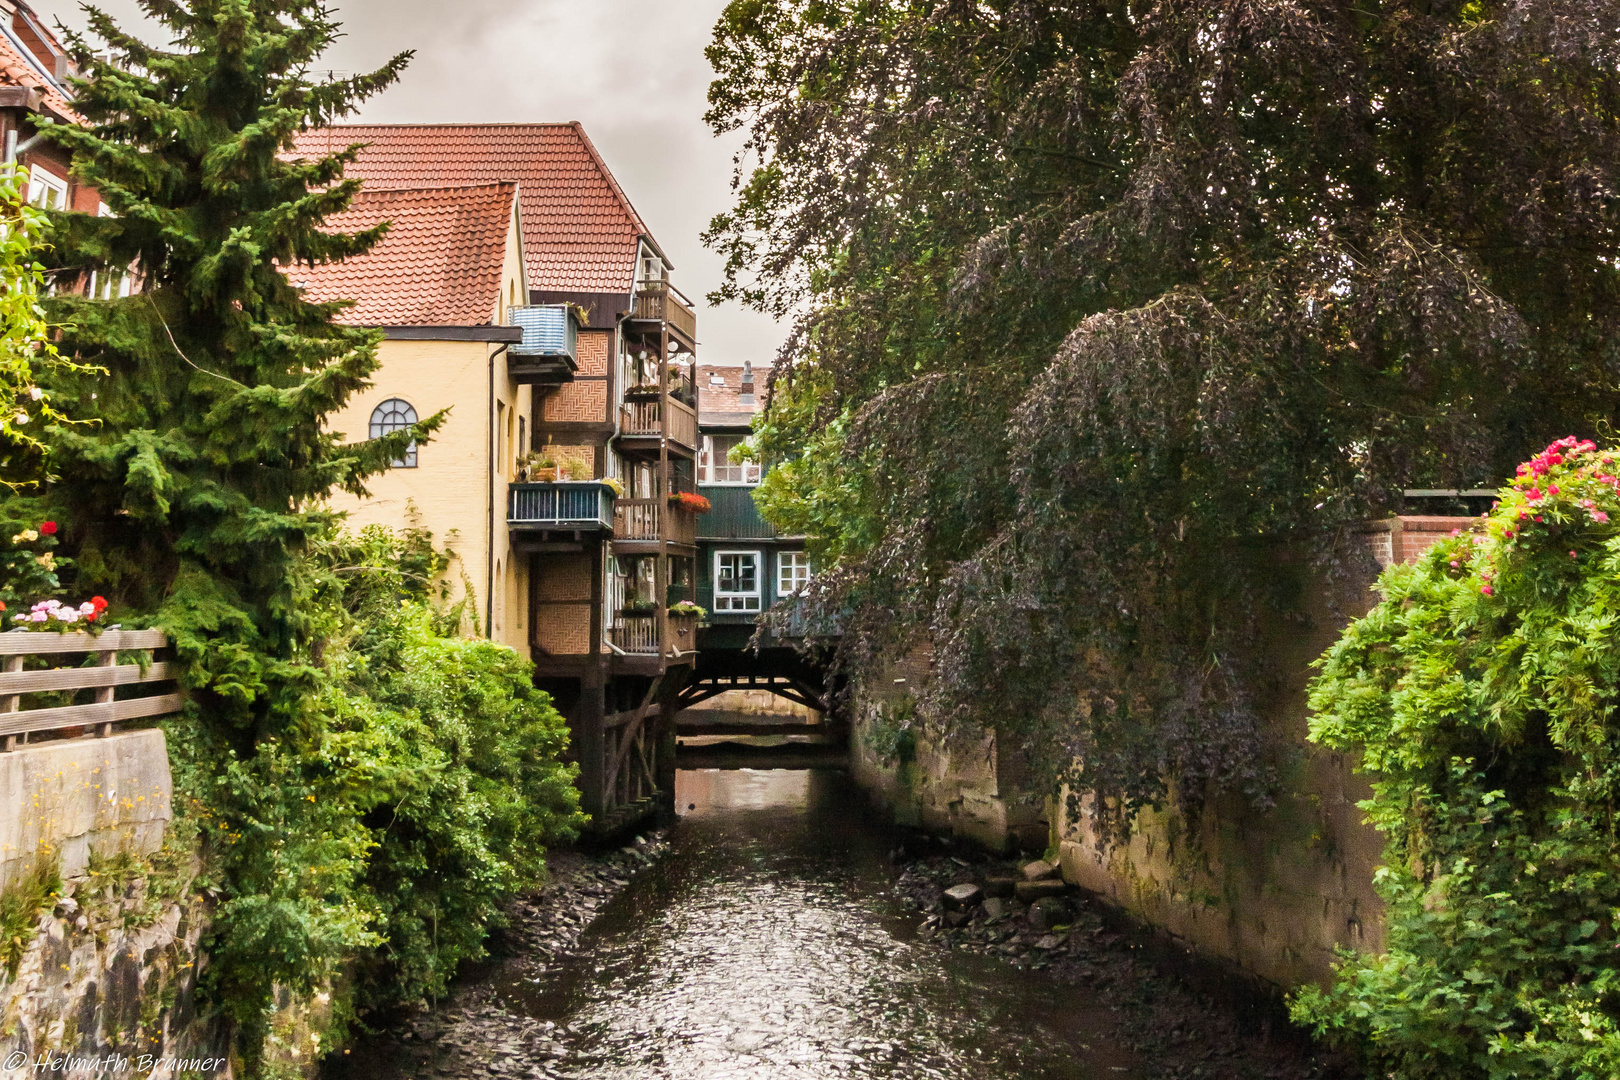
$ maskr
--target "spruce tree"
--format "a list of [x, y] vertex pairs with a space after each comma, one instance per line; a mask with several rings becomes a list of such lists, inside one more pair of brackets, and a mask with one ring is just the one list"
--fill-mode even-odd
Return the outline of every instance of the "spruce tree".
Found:
[[323, 81], [311, 77], [312, 65], [339, 33], [331, 10], [307, 0], [142, 0], [141, 7], [173, 37], [168, 48], [155, 48], [122, 31], [106, 13], [88, 8], [90, 34], [68, 36], [84, 78], [75, 84], [83, 125], [50, 127], [49, 136], [73, 153], [76, 176], [99, 190], [110, 216], [60, 215], [52, 252], [59, 275], [135, 271], [135, 294], [105, 301], [60, 290], [48, 313], [62, 328], [61, 353], [101, 373], [69, 372], [50, 388], [67, 414], [100, 418], [96, 425], [50, 428], [51, 500], [76, 560], [77, 589], [106, 594], [115, 608], [168, 632], [191, 692], [191, 715], [169, 731], [179, 783], [202, 809], [212, 865], [222, 868], [208, 988], [241, 1026], [251, 1064], [276, 984], [305, 992], [318, 988], [347, 950], [371, 940], [362, 907], [344, 890], [367, 850], [363, 830], [342, 815], [331, 794], [352, 785], [324, 718], [320, 642], [329, 617], [306, 553], [333, 527], [322, 498], [337, 489], [356, 492], [435, 422], [370, 443], [348, 444], [324, 425], [376, 368], [379, 333], [334, 324], [343, 305], [307, 303], [283, 269], [361, 255], [381, 237], [382, 228], [352, 235], [323, 231], [323, 221], [347, 206], [360, 185], [341, 176], [358, 147], [313, 160], [285, 160], [293, 133], [337, 120], [396, 80], [410, 53], [369, 74]]

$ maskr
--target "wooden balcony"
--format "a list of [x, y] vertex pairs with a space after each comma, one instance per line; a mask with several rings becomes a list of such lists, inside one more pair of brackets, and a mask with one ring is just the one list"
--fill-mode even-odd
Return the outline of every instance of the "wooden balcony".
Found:
[[698, 428], [696, 410], [670, 396], [640, 400], [627, 400], [620, 406], [620, 436], [626, 440], [626, 449], [635, 450], [637, 441], [652, 442], [640, 449], [653, 450], [664, 436], [663, 419], [667, 412], [669, 419], [669, 440], [691, 452], [696, 452], [699, 445]]
[[696, 350], [696, 314], [690, 302], [677, 290], [666, 283], [645, 283], [636, 296], [632, 318], [640, 322], [663, 324], [689, 348]]
[[[648, 615], [618, 616], [610, 630], [610, 640], [618, 651], [633, 656], [672, 657], [695, 651], [697, 638], [697, 616], [667, 614], [661, 617], [657, 613]], [[660, 621], [664, 623], [664, 633], [660, 633]]]
[[640, 545], [653, 545], [663, 541], [690, 546], [696, 544], [696, 515], [690, 511], [669, 506], [666, 497], [617, 500], [614, 508], [613, 531], [616, 549], [634, 548]]
[[510, 484], [507, 523], [512, 529], [527, 531], [612, 531], [615, 527], [615, 496], [612, 488], [595, 481], [569, 482]]

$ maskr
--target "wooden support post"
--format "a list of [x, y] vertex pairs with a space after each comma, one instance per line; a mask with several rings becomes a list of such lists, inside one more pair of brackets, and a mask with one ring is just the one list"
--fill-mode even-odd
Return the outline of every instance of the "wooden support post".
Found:
[[[13, 694], [0, 697], [0, 713], [13, 713], [20, 710], [20, 695]], [[3, 668], [5, 672], [19, 672], [23, 670], [25, 657], [20, 655], [5, 657]], [[18, 736], [8, 734], [5, 738], [4, 751], [8, 752], [14, 750], [18, 744]]]
[[[111, 705], [115, 698], [115, 687], [109, 686], [94, 690], [94, 701], [98, 704]], [[94, 666], [99, 667], [116, 667], [118, 660], [118, 653], [113, 650], [97, 654]], [[110, 721], [98, 725], [97, 736], [104, 738], [109, 736], [113, 733], [114, 725]]]
[[580, 786], [582, 798], [582, 810], [596, 822], [600, 823], [608, 807], [609, 800], [607, 788], [610, 778], [606, 776], [606, 743], [604, 727], [605, 712], [603, 674], [599, 661], [585, 666], [573, 730], [576, 754], [580, 765]]

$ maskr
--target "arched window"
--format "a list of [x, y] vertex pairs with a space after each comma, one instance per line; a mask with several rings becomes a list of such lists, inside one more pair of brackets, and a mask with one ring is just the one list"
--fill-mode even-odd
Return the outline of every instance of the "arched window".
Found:
[[[370, 419], [369, 437], [375, 439], [410, 427], [418, 423], [418, 414], [410, 404], [401, 399], [394, 398], [381, 403], [373, 412]], [[417, 447], [413, 440], [403, 458], [392, 462], [393, 467], [417, 468]]]

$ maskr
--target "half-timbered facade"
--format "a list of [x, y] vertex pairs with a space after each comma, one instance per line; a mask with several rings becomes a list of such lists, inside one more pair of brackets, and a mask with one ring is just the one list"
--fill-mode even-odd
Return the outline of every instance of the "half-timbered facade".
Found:
[[[522, 637], [513, 636], [510, 616], [500, 639], [525, 647], [536, 664], [537, 683], [552, 693], [570, 721], [585, 807], [604, 831], [636, 818], [673, 798], [674, 702], [694, 663], [698, 636], [696, 459], [699, 452], [696, 312], [672, 281], [673, 267], [577, 122], [571, 124], [342, 126], [301, 135], [295, 152], [312, 156], [357, 143], [367, 145], [347, 174], [365, 180], [367, 191], [514, 182], [527, 302], [512, 307], [505, 318], [520, 330], [493, 365], [509, 383], [511, 412], [493, 419], [497, 437], [515, 450], [486, 474], [502, 491], [500, 527], [507, 542], [493, 587], [522, 594], [503, 609], [522, 613]], [[365, 513], [406, 526], [403, 501]], [[422, 450], [424, 454], [458, 453], [447, 431]], [[390, 384], [392, 359], [385, 359], [377, 392]], [[442, 398], [468, 393], [445, 378]]]

